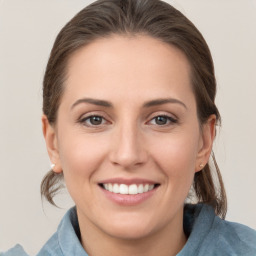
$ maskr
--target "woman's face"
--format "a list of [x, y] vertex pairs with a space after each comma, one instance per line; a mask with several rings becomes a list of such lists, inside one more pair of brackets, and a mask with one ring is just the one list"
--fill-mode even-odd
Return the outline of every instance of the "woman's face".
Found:
[[79, 50], [71, 57], [68, 67], [68, 74], [63, 97], [59, 109], [55, 128], [49, 126], [44, 116], [43, 120], [50, 159], [56, 164], [55, 172], [63, 172], [67, 187], [76, 205], [80, 224], [89, 226], [112, 237], [133, 238], [140, 238], [165, 229], [182, 227], [183, 205], [192, 183], [195, 172], [200, 170], [199, 165], [207, 162], [211, 149], [214, 132], [214, 117], [200, 130], [197, 114], [196, 103], [190, 80], [190, 66], [184, 54], [174, 47], [147, 36], [126, 37], [122, 36], [114, 36], [98, 40]]

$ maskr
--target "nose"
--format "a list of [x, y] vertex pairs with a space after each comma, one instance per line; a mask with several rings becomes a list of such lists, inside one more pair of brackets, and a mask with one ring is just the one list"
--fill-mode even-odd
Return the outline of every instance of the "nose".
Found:
[[113, 135], [113, 139], [111, 143], [112, 147], [110, 154], [110, 160], [114, 165], [118, 165], [125, 169], [130, 169], [130, 170], [142, 165], [147, 161], [148, 157], [147, 151], [143, 142], [143, 137], [139, 129], [135, 126], [130, 125], [123, 127], [117, 128]]

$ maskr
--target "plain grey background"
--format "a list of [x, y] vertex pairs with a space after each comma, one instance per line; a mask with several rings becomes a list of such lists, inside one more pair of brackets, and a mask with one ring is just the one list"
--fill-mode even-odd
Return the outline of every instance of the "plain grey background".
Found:
[[[76, 13], [92, 1], [70, 0], [0, 0], [0, 165], [0, 251], [8, 249], [17, 243], [22, 244], [29, 254], [35, 254], [55, 230], [61, 218], [68, 208], [73, 204], [66, 193], [61, 194], [57, 199], [62, 209], [55, 208], [46, 203], [42, 206], [39, 189], [41, 180], [50, 167], [41, 130], [41, 113], [42, 93], [41, 88], [43, 75], [49, 54], [54, 40], [61, 27]], [[184, 13], [197, 26], [204, 36], [210, 47], [215, 64], [218, 87], [217, 103], [223, 120], [223, 125], [216, 139], [214, 149], [224, 180], [227, 191], [229, 205], [227, 219], [233, 221], [244, 223], [256, 229], [256, 183], [256, 170], [255, 166], [256, 154], [256, 6], [256, 0], [179, 0], [168, 1]]]

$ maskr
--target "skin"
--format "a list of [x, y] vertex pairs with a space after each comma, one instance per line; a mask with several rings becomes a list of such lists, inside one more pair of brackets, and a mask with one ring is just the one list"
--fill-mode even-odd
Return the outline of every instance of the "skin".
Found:
[[[42, 116], [43, 130], [49, 155], [52, 162], [56, 164], [54, 171], [58, 173], [63, 172], [67, 188], [77, 207], [78, 218], [81, 231], [81, 243], [89, 255], [97, 256], [104, 255], [176, 255], [187, 241], [183, 230], [183, 205], [193, 181], [194, 174], [201, 169], [200, 164], [207, 164], [215, 134], [215, 115], [211, 116], [201, 128], [197, 116], [196, 103], [190, 80], [190, 66], [186, 57], [180, 50], [151, 37], [140, 35], [132, 37], [117, 35], [108, 38], [97, 40], [79, 50], [70, 57], [68, 68], [68, 74], [63, 97], [58, 112], [57, 122], [53, 127], [49, 124], [46, 116]], [[161, 184], [150, 198], [135, 206], [124, 206], [116, 204], [106, 198], [98, 184], [100, 181], [114, 177], [149, 179]], [[111, 103], [111, 107], [78, 101], [84, 98], [103, 100]], [[144, 106], [148, 101], [170, 98], [180, 101]], [[102, 116], [96, 126], [88, 117], [92, 115]], [[162, 124], [155, 117], [165, 115], [171, 118], [161, 118]]]

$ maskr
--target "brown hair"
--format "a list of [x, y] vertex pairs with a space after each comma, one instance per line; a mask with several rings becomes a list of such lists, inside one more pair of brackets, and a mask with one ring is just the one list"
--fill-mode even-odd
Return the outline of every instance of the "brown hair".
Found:
[[[175, 46], [183, 52], [187, 57], [191, 66], [191, 79], [197, 104], [197, 113], [200, 124], [205, 123], [211, 114], [215, 114], [219, 124], [220, 122], [220, 115], [215, 104], [216, 86], [214, 67], [210, 51], [202, 35], [192, 23], [181, 13], [173, 7], [165, 2], [158, 0], [98, 0], [85, 8], [81, 11], [69, 22], [64, 27], [59, 33], [53, 46], [46, 70], [43, 83], [43, 112], [47, 117], [51, 125], [54, 125], [57, 117], [58, 109], [64, 89], [67, 63], [71, 55], [80, 48], [99, 38], [108, 37], [114, 34], [136, 36], [134, 35], [145, 34], [169, 44]], [[193, 185], [194, 194], [198, 202], [212, 205], [219, 216], [225, 218], [227, 206], [226, 195], [221, 175], [214, 156], [212, 155], [217, 177], [217, 182], [214, 180], [212, 171], [208, 163], [201, 171], [195, 174]], [[41, 184], [41, 195], [45, 197], [51, 203], [55, 205], [53, 197], [58, 191], [61, 185], [62, 174], [56, 174], [51, 170], [44, 178]]]

